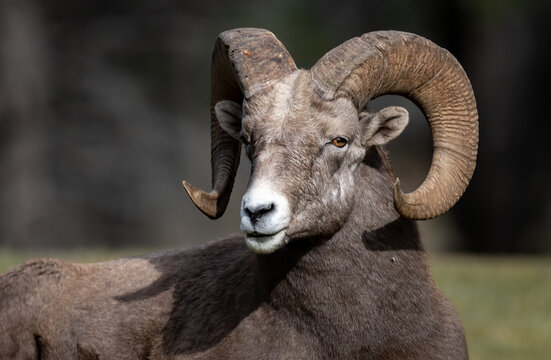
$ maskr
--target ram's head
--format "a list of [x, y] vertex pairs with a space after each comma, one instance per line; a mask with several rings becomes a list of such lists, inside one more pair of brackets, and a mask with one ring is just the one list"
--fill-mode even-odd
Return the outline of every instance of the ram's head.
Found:
[[243, 144], [252, 165], [250, 183], [241, 205], [241, 227], [249, 247], [257, 253], [270, 253], [299, 237], [330, 236], [342, 226], [354, 205], [355, 185], [355, 171], [370, 148], [384, 144], [401, 133], [408, 120], [408, 113], [400, 107], [390, 107], [373, 114], [361, 111], [371, 99], [386, 94], [401, 94], [417, 103], [426, 116], [433, 135], [434, 153], [429, 175], [419, 188], [408, 194], [403, 193], [397, 180], [394, 185], [395, 207], [401, 215], [413, 219], [428, 219], [446, 212], [462, 195], [474, 171], [477, 150], [478, 128], [476, 105], [470, 84], [460, 65], [450, 53], [427, 40], [412, 34], [397, 32], [374, 32], [348, 41], [329, 52], [310, 70], [298, 70], [285, 48], [269, 31], [258, 29], [238, 29], [222, 33], [217, 40], [212, 60], [211, 128], [212, 192], [206, 193], [184, 181], [184, 185], [195, 205], [209, 217], [216, 218], [222, 215], [228, 203]]

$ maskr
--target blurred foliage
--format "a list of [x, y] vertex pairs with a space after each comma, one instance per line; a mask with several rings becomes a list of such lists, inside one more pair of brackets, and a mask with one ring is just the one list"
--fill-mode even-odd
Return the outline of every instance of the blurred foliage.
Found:
[[[551, 94], [551, 32], [547, 30], [551, 11], [550, 1], [491, 0], [441, 1], [432, 0], [342, 1], [243, 0], [198, 2], [189, 0], [151, 0], [117, 1], [5, 0], [0, 3], [0, 233], [0, 244], [23, 248], [44, 247], [104, 246], [194, 245], [239, 230], [238, 205], [247, 182], [248, 162], [243, 160], [227, 215], [213, 223], [203, 217], [187, 199], [179, 183], [184, 178], [206, 189], [210, 183], [209, 146], [209, 85], [210, 55], [216, 34], [230, 28], [252, 26], [271, 29], [287, 47], [300, 67], [310, 68], [322, 54], [349, 38], [374, 30], [395, 29], [417, 33], [450, 50], [461, 61], [474, 87], [480, 113], [480, 151], [477, 171], [465, 195], [450, 213], [424, 225], [429, 242], [456, 249], [484, 252], [551, 252], [551, 170], [549, 166], [551, 151], [547, 137], [551, 126], [543, 107]], [[413, 188], [423, 179], [430, 160], [430, 135], [415, 106], [406, 102], [413, 118], [405, 134], [391, 148], [392, 160], [406, 188]]]

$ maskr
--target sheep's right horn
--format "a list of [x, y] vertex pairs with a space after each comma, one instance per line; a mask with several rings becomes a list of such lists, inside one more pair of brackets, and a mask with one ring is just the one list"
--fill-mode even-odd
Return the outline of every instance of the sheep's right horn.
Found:
[[296, 66], [290, 55], [281, 43], [271, 32], [261, 29], [246, 28], [227, 31], [219, 35], [213, 53], [211, 69], [211, 143], [212, 191], [207, 193], [184, 181], [184, 186], [195, 205], [207, 216], [214, 219], [220, 217], [224, 212], [229, 200], [236, 172], [238, 167], [241, 144], [222, 129], [217, 120], [214, 107], [220, 100], [230, 100], [241, 104], [244, 97], [249, 98], [278, 79], [297, 70]]

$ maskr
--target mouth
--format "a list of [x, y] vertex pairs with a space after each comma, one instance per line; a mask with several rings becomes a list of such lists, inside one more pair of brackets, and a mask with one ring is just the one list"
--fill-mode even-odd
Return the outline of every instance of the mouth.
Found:
[[268, 254], [272, 253], [286, 245], [286, 227], [278, 232], [271, 234], [264, 234], [256, 232], [246, 233], [244, 234], [246, 243], [249, 248], [254, 252], [258, 254]]

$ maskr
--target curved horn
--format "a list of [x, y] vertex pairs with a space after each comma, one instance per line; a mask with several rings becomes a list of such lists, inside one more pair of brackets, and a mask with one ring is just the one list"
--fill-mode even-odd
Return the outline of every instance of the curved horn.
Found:
[[423, 183], [413, 192], [404, 195], [397, 178], [394, 185], [394, 200], [396, 209], [404, 216], [413, 219], [429, 219], [444, 213], [456, 203], [467, 187], [475, 168], [478, 142], [478, 116], [473, 92], [469, 81], [460, 64], [448, 51], [421, 37], [408, 33], [390, 31], [368, 33], [359, 38], [351, 39], [331, 51], [318, 61], [312, 69], [312, 77], [325, 98], [330, 99], [341, 96], [348, 96], [360, 110], [373, 98], [386, 94], [402, 95], [414, 101], [424, 112], [432, 132], [434, 152], [429, 172]]
[[212, 57], [211, 74], [211, 147], [212, 191], [207, 193], [184, 181], [183, 185], [195, 205], [207, 216], [214, 219], [220, 217], [224, 212], [228, 203], [239, 163], [240, 143], [222, 130], [217, 120], [214, 107], [219, 101], [226, 99], [241, 104], [244, 98], [250, 97], [274, 81], [296, 70], [296, 66], [288, 52], [272, 33], [265, 30], [248, 28], [231, 30], [221, 33], [216, 42]]

